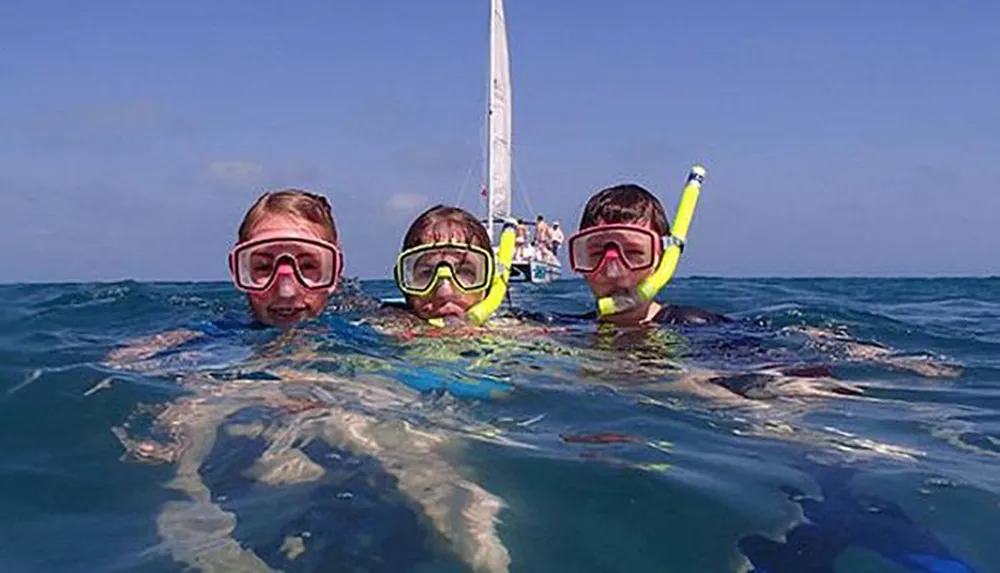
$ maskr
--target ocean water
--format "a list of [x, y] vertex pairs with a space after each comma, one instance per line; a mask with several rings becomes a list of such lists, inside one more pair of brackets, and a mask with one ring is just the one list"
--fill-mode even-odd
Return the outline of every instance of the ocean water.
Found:
[[[289, 333], [244, 328], [245, 302], [227, 283], [0, 285], [0, 572], [164, 571], [467, 571], [476, 559], [495, 570], [539, 572], [872, 571], [1000, 572], [1000, 279], [840, 279], [752, 280], [689, 278], [672, 282], [662, 298], [727, 314], [735, 323], [613, 332], [553, 314], [588, 312], [594, 303], [582, 281], [513, 289], [514, 306], [551, 315], [546, 322], [499, 328], [495, 333], [405, 337], [374, 320], [364, 297], [397, 296], [389, 281], [366, 282], [337, 300], [321, 319]], [[180, 329], [202, 334], [175, 347], [137, 350], [130, 340]]]

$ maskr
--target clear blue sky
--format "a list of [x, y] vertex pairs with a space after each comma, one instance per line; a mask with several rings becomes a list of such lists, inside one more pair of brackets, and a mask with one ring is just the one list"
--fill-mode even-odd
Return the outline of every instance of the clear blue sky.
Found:
[[[1000, 274], [1000, 80], [999, 3], [986, 1], [868, 0], [817, 3], [786, 0], [673, 2], [668, 0], [506, 0], [512, 59], [517, 207], [529, 217], [528, 205], [574, 230], [586, 197], [607, 184], [634, 180], [655, 190], [672, 213], [687, 169], [696, 160], [710, 169], [680, 273], [738, 276]], [[403, 233], [421, 207], [439, 201], [479, 210], [481, 144], [487, 60], [488, 0], [368, 0], [160, 2], [4, 0], [0, 10], [0, 281], [225, 279], [225, 256], [244, 210], [263, 189], [296, 185], [327, 194], [335, 207], [351, 276], [388, 276]]]

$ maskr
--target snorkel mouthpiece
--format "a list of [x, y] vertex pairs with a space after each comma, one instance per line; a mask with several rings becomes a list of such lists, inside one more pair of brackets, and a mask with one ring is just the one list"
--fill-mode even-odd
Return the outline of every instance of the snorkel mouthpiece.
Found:
[[497, 251], [494, 276], [486, 298], [467, 311], [467, 318], [477, 326], [481, 326], [500, 306], [506, 294], [515, 248], [515, 226], [510, 222], [506, 222], [501, 234], [499, 246]]
[[604, 297], [597, 299], [598, 313], [603, 316], [627, 311], [652, 300], [672, 278], [685, 244], [690, 225], [704, 179], [708, 173], [702, 165], [694, 165], [688, 175], [680, 200], [668, 244], [664, 251], [662, 258], [654, 273], [644, 280], [628, 294]]

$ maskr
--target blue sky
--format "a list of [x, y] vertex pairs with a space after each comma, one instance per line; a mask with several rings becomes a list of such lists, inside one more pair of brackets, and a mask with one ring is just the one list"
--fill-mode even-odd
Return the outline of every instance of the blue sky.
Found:
[[[672, 213], [690, 163], [703, 161], [710, 169], [679, 275], [772, 276], [1000, 274], [1000, 54], [996, 33], [1000, 4], [985, 1], [851, 0], [836, 3], [636, 0], [506, 0], [514, 82], [515, 206], [530, 217], [529, 206], [573, 230], [587, 197], [607, 184], [633, 180], [654, 190]], [[481, 137], [487, 67], [488, 0], [365, 0], [265, 2], [256, 0], [154, 3], [5, 0], [0, 5], [0, 240], [0, 281], [225, 279], [225, 257], [245, 208], [265, 189], [296, 186], [328, 194], [341, 228], [349, 275], [387, 277], [403, 234], [418, 210], [437, 201], [480, 209]]]

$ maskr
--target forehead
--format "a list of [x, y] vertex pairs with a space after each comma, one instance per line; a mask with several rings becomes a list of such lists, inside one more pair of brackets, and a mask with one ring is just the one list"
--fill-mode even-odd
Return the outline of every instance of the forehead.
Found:
[[309, 244], [305, 244], [299, 241], [280, 241], [270, 242], [259, 245], [247, 250], [249, 255], [259, 258], [264, 257], [271, 258], [285, 253], [289, 253], [298, 256], [316, 256], [323, 257], [326, 253], [325, 249]]
[[308, 239], [329, 240], [329, 231], [321, 225], [295, 215], [283, 213], [265, 213], [250, 227], [247, 240], [252, 240], [272, 238], [301, 238]]
[[416, 260], [416, 264], [428, 264], [442, 261], [457, 262], [465, 260], [474, 260], [481, 259], [483, 255], [474, 256], [472, 252], [466, 249], [454, 248], [436, 248], [420, 254]]
[[420, 244], [425, 244], [439, 242], [454, 242], [470, 244], [476, 244], [473, 233], [462, 224], [454, 221], [439, 221], [425, 229], [420, 236]]
[[656, 234], [652, 220], [648, 217], [644, 217], [636, 220], [625, 221], [613, 216], [610, 220], [602, 218], [595, 219], [594, 224], [584, 228], [587, 229], [603, 225], [622, 225], [640, 228], [647, 230]]
[[640, 240], [643, 241], [649, 241], [651, 236], [656, 236], [643, 227], [637, 227], [632, 229], [624, 228], [613, 228], [603, 229], [599, 228], [592, 228], [587, 236], [597, 239], [612, 239], [634, 241]]

